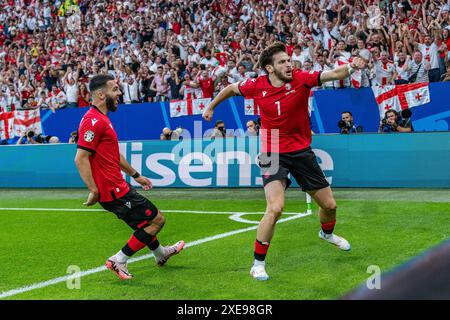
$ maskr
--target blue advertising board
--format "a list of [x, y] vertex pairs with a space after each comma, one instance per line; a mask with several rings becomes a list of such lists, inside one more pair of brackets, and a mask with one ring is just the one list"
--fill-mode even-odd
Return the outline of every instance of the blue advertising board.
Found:
[[[430, 133], [378, 134], [341, 135], [337, 134], [314, 135], [312, 146], [321, 167], [333, 187], [431, 187], [446, 188], [450, 187], [450, 132]], [[258, 137], [209, 140], [195, 139], [179, 141], [129, 141], [120, 143], [120, 150], [135, 169], [152, 179], [154, 187], [258, 187], [262, 185], [259, 168], [256, 160], [259, 150]], [[85, 187], [74, 164], [76, 145], [70, 144], [49, 144], [45, 145], [34, 145], [4, 146], [0, 147], [0, 188]]]

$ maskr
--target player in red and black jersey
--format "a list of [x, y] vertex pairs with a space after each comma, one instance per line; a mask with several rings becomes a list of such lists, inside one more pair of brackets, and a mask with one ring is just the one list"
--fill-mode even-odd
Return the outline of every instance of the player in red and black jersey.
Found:
[[174, 245], [165, 247], [159, 244], [156, 236], [165, 223], [165, 218], [152, 202], [141, 195], [127, 184], [122, 175], [121, 170], [136, 180], [146, 191], [152, 187], [151, 181], [137, 172], [119, 152], [118, 139], [107, 113], [117, 111], [118, 97], [122, 94], [114, 78], [108, 75], [97, 75], [90, 81], [89, 88], [93, 98], [92, 106], [86, 113], [82, 119], [78, 130], [79, 139], [75, 162], [81, 177], [90, 191], [85, 205], [91, 206], [98, 202], [103, 208], [116, 214], [118, 218], [124, 220], [134, 231], [126, 245], [115, 255], [106, 260], [106, 267], [114, 272], [122, 279], [129, 279], [133, 276], [128, 272], [127, 261], [133, 254], [147, 246], [154, 254], [157, 264], [161, 266], [172, 256], [180, 252], [185, 244], [181, 240]]
[[290, 58], [286, 51], [286, 47], [280, 43], [275, 43], [261, 53], [259, 64], [267, 74], [254, 79], [248, 79], [230, 85], [221, 91], [208, 107], [203, 114], [204, 119], [210, 121], [213, 116], [214, 109], [224, 100], [234, 95], [241, 95], [253, 99], [255, 104], [259, 106], [261, 121], [260, 137], [261, 141], [260, 165], [262, 170], [267, 205], [265, 214], [258, 227], [254, 254], [255, 260], [250, 272], [253, 277], [258, 280], [267, 280], [268, 276], [265, 270], [265, 259], [274, 231], [276, 222], [282, 214], [285, 200], [285, 189], [292, 183], [287, 175], [291, 174], [302, 187], [302, 190], [310, 194], [320, 207], [319, 213], [321, 225], [319, 237], [337, 246], [343, 250], [350, 250], [350, 244], [343, 238], [332, 233], [336, 222], [336, 203], [329, 185], [310, 146], [311, 142], [311, 132], [308, 109], [308, 98], [312, 87], [318, 86], [324, 82], [345, 79], [356, 70], [364, 67], [364, 60], [355, 57], [351, 64], [344, 65], [333, 70], [320, 72], [313, 71], [305, 72], [298, 70], [293, 70]]

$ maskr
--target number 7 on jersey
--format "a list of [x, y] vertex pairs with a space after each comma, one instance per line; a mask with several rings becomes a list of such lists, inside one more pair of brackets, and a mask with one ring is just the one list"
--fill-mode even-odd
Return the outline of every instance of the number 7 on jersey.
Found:
[[280, 101], [276, 101], [275, 103], [277, 106], [278, 116], [282, 115], [281, 114], [281, 105]]

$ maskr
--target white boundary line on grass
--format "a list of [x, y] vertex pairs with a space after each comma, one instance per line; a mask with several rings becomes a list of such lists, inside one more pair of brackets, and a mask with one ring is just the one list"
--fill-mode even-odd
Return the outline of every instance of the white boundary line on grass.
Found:
[[[109, 212], [103, 209], [90, 209], [82, 208], [78, 209], [72, 208], [0, 208], [0, 211], [51, 211], [74, 212]], [[251, 215], [264, 214], [264, 212], [238, 212], [230, 211], [226, 212], [222, 211], [203, 211], [181, 210], [177, 210], [159, 209], [162, 213], [166, 212], [175, 213], [183, 213], [206, 214], [215, 214], [238, 215]], [[283, 212], [283, 214], [288, 215], [294, 215], [299, 213], [289, 212]]]
[[[73, 279], [74, 275], [68, 275], [66, 276], [59, 277], [45, 281], [25, 286], [0, 293], [0, 299], [1, 299], [13, 296], [26, 292], [65, 282], [70, 279]], [[248, 231], [257, 229], [258, 225], [219, 234], [201, 239], [190, 242], [185, 245], [186, 248], [199, 245], [207, 242], [212, 241]], [[105, 266], [99, 267], [80, 272], [78, 275], [80, 278], [86, 276], [107, 270]], [[287, 218], [280, 219], [277, 223], [280, 223], [312, 215], [307, 213], [290, 213], [294, 215]], [[153, 257], [153, 254], [147, 254], [128, 260], [129, 264], [140, 261]], [[189, 212], [194, 213], [191, 211], [175, 211], [165, 210], [168, 212]], [[245, 213], [248, 214], [262, 214], [260, 213]], [[233, 212], [228, 212], [227, 214], [233, 215]], [[206, 213], [205, 210], [199, 213]], [[0, 210], [4, 210], [6, 208], [0, 208]], [[84, 209], [88, 211], [93, 209]]]

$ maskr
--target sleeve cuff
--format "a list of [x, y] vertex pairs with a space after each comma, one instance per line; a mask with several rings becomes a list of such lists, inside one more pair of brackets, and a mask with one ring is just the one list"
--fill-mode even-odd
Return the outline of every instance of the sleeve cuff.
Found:
[[322, 83], [320, 79], [322, 72], [323, 71], [319, 71], [318, 76], [317, 82], [317, 86], [322, 86]]
[[88, 151], [92, 153], [95, 153], [95, 150], [91, 149], [90, 148], [79, 145], [77, 145], [77, 148], [82, 149]]

